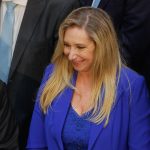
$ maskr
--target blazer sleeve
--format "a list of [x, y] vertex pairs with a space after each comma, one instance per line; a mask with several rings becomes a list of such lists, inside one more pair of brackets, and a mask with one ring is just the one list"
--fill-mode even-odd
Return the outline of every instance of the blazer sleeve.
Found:
[[18, 131], [15, 119], [12, 112], [9, 104], [8, 103], [6, 87], [6, 84], [4, 83], [0, 80], [0, 149], [14, 150], [18, 150]]
[[129, 150], [149, 150], [150, 148], [150, 100], [147, 88], [145, 83], [144, 80], [136, 80], [137, 83], [133, 85], [131, 85], [131, 94], [132, 98], [130, 102], [130, 116], [129, 133]]
[[45, 120], [45, 116], [42, 111], [40, 105], [40, 97], [42, 93], [43, 88], [45, 85], [51, 74], [53, 69], [53, 65], [49, 65], [46, 69], [43, 77], [42, 82], [39, 89], [36, 100], [33, 113], [31, 122], [30, 127], [29, 133], [28, 140], [27, 144], [26, 149], [33, 150], [37, 150], [35, 149], [42, 150], [47, 150], [48, 148], [47, 149], [47, 144], [45, 134], [45, 123], [44, 125]]
[[45, 117], [41, 110], [38, 100], [35, 104], [35, 105], [33, 113], [31, 122], [30, 127], [28, 139], [27, 146], [26, 148], [30, 150], [34, 149], [37, 150], [35, 149], [43, 150], [47, 150], [48, 148], [47, 149], [47, 144], [45, 136], [44, 123]]

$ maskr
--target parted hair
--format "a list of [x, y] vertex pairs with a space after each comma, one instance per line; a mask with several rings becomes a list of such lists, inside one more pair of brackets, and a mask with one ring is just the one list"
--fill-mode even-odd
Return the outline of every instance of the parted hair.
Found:
[[46, 113], [48, 108], [52, 106], [51, 104], [56, 96], [62, 92], [63, 92], [64, 88], [68, 87], [77, 90], [71, 83], [71, 79], [73, 75], [74, 71], [73, 67], [66, 57], [63, 52], [64, 46], [64, 39], [65, 31], [69, 28], [74, 27], [78, 27], [85, 30], [90, 38], [95, 44], [94, 59], [92, 67], [92, 72], [93, 84], [91, 97], [90, 102], [93, 107], [93, 111], [89, 119], [91, 121], [98, 124], [105, 120], [105, 125], [107, 125], [109, 121], [109, 117], [116, 97], [116, 91], [117, 85], [119, 78], [120, 69], [122, 64], [119, 51], [119, 47], [117, 38], [116, 33], [114, 29], [113, 24], [108, 14], [102, 10], [98, 8], [86, 7], [82, 7], [75, 10], [67, 16], [68, 17], [64, 20], [59, 29], [59, 37], [57, 45], [52, 59], [52, 63], [54, 64], [54, 70], [47, 82], [45, 86], [41, 95], [40, 102], [41, 107], [44, 113]]

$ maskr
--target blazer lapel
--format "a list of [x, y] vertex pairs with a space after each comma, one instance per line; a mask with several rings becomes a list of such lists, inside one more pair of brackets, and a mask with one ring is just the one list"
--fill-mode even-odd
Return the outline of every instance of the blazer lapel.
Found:
[[[60, 149], [63, 149], [63, 145], [61, 137], [62, 137], [62, 131], [66, 116], [69, 109], [73, 94], [74, 90], [70, 88], [66, 88], [56, 99], [55, 103], [53, 104], [52, 108], [54, 112], [54, 120], [53, 120], [54, 122], [56, 134], [57, 141], [59, 142]], [[72, 84], [75, 85], [77, 75], [78, 74], [74, 73], [72, 81]]]
[[60, 96], [59, 95], [57, 100], [56, 98], [56, 101], [52, 108], [54, 112], [54, 121], [53, 119], [55, 127], [54, 128], [56, 137], [55, 137], [57, 140], [59, 144], [59, 146], [61, 150], [63, 149], [63, 145], [62, 141], [61, 136], [62, 131], [66, 116], [69, 108], [73, 93], [73, 90], [69, 88], [67, 88]]
[[[104, 128], [105, 131], [104, 123], [105, 125], [105, 121], [101, 122], [103, 123], [97, 124], [91, 123], [91, 127], [90, 136], [89, 142], [88, 146], [89, 144], [88, 150], [93, 150], [93, 147], [97, 139], [100, 135], [102, 132]], [[117, 94], [114, 106], [113, 106], [110, 116], [111, 118], [111, 115], [115, 108], [119, 100], [121, 100], [121, 96], [123, 92], [123, 91], [119, 85], [118, 84], [117, 93]]]
[[100, 135], [104, 127], [104, 120], [102, 123], [98, 125], [93, 123], [92, 122], [90, 134], [89, 145], [88, 143], [89, 147], [88, 145], [88, 150], [92, 150], [93, 145], [95, 144], [96, 140], [98, 137], [98, 135]]
[[20, 29], [16, 43], [14, 52], [12, 61], [10, 70], [9, 77], [11, 77], [13, 73], [16, 68], [16, 67], [19, 63], [19, 61], [21, 58], [21, 57], [29, 42], [33, 32], [36, 26], [37, 22], [38, 22], [45, 5], [45, 0], [28, 0], [28, 1], [25, 12]]

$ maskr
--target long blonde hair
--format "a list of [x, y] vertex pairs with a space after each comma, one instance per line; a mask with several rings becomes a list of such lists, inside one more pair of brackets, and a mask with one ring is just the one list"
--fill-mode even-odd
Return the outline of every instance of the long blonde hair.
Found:
[[58, 43], [53, 56], [52, 61], [55, 67], [53, 72], [46, 85], [41, 96], [40, 102], [43, 112], [46, 113], [48, 108], [52, 103], [54, 99], [58, 94], [62, 92], [65, 87], [69, 87], [75, 90], [77, 89], [71, 84], [71, 78], [74, 71], [72, 66], [69, 62], [66, 56], [63, 54], [64, 42], [63, 40], [65, 32], [68, 28], [75, 26], [82, 28], [87, 32], [89, 36], [94, 42], [96, 46], [94, 60], [92, 68], [92, 74], [94, 83], [92, 91], [91, 101], [94, 105], [93, 113], [90, 118], [91, 121], [95, 123], [100, 123], [105, 120], [105, 125], [107, 125], [109, 120], [109, 116], [113, 105], [115, 101], [117, 82], [121, 66], [121, 62], [118, 43], [115, 31], [112, 23], [110, 18], [103, 10], [89, 7], [83, 7], [73, 11], [64, 21], [61, 25], [59, 31], [59, 38]]

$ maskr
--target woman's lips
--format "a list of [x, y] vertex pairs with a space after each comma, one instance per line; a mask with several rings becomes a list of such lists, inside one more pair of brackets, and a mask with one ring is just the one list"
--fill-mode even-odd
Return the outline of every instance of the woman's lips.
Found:
[[78, 65], [82, 63], [84, 61], [82, 60], [80, 61], [73, 61], [71, 62], [75, 65]]

